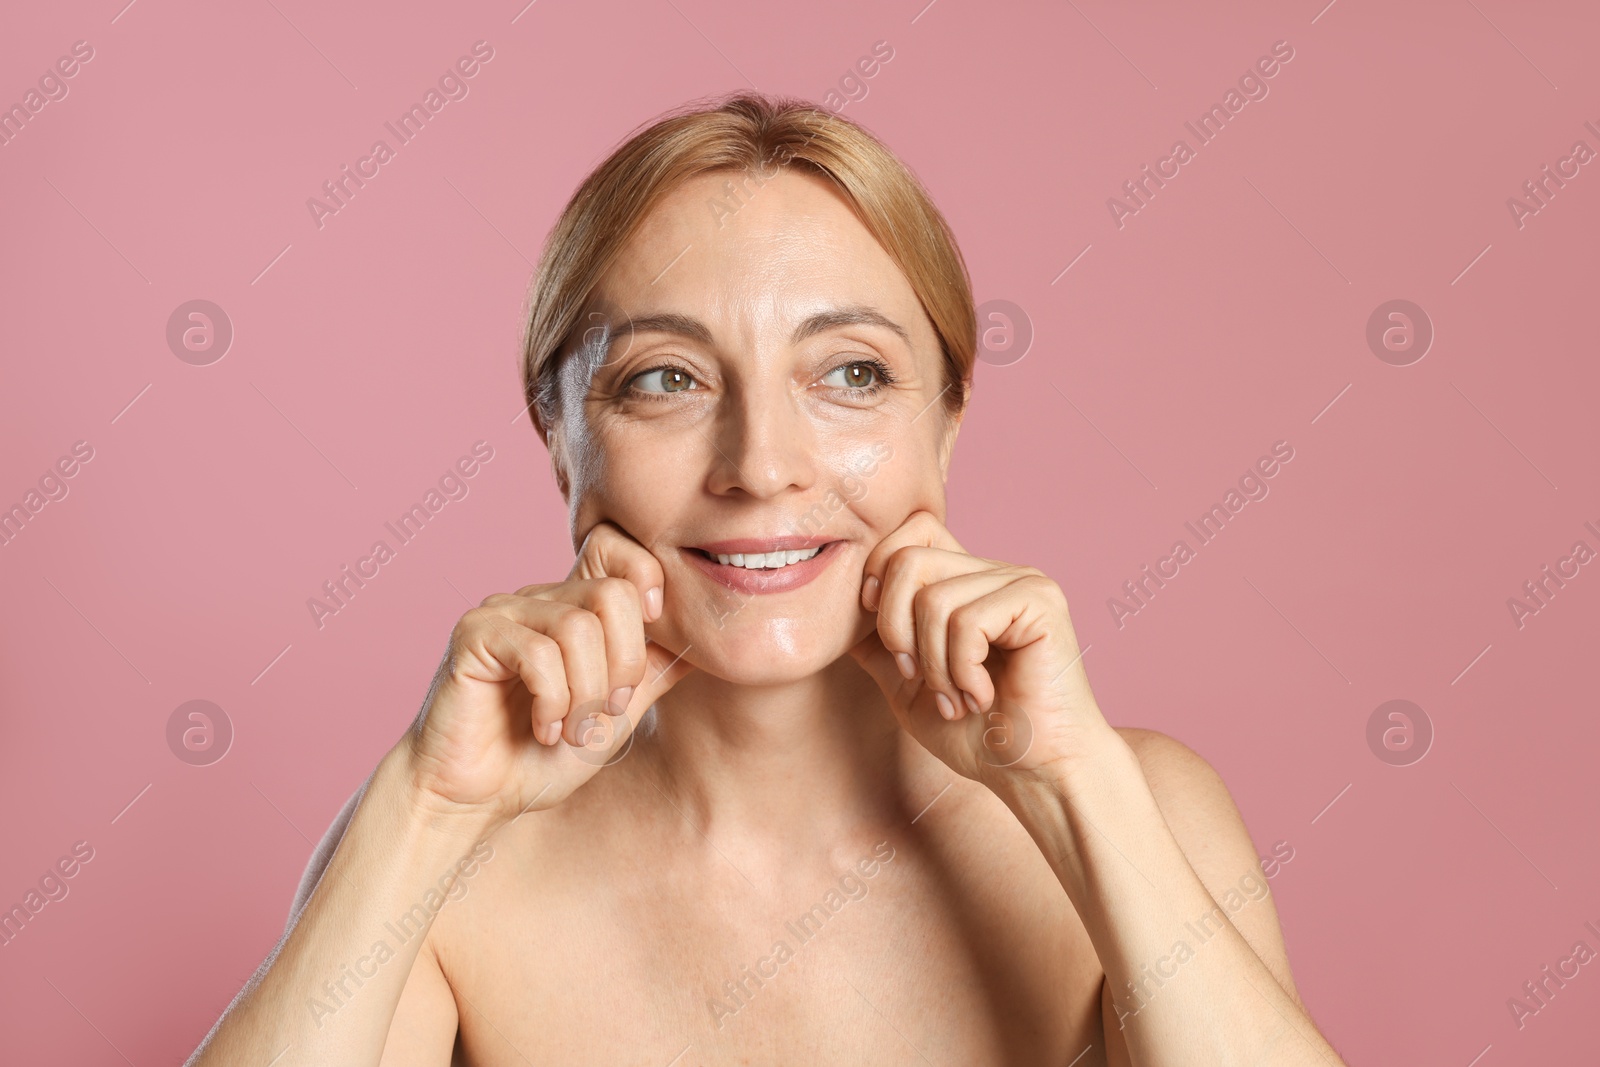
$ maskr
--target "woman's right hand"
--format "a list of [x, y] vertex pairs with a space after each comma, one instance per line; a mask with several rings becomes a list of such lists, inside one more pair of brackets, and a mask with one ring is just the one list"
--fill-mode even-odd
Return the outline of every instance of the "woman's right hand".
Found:
[[662, 614], [664, 579], [658, 559], [612, 523], [601, 522], [588, 534], [566, 581], [527, 586], [512, 594], [492, 594], [457, 622], [425, 703], [402, 744], [408, 747], [418, 803], [433, 812], [485, 814], [497, 825], [524, 813], [553, 807], [575, 791], [627, 743], [640, 718], [661, 695], [694, 669], [682, 657], [647, 640], [643, 628]]

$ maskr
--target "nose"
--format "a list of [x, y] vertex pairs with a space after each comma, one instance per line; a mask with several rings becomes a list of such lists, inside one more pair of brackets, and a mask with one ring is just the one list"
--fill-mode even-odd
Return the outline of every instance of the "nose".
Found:
[[759, 500], [776, 497], [791, 489], [807, 490], [816, 482], [815, 433], [798, 400], [786, 383], [755, 384], [747, 383], [731, 392], [707, 433], [713, 451], [708, 490], [721, 496], [743, 493]]

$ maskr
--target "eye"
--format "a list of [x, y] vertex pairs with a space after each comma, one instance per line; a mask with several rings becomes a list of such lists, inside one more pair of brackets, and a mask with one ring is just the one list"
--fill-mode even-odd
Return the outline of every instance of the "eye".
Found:
[[644, 393], [657, 395], [685, 391], [693, 387], [694, 379], [678, 367], [662, 366], [642, 372], [631, 380], [630, 386]]
[[883, 372], [880, 365], [870, 361], [858, 361], [841, 365], [824, 376], [823, 381], [836, 387], [853, 390], [870, 390], [884, 382], [887, 376]]

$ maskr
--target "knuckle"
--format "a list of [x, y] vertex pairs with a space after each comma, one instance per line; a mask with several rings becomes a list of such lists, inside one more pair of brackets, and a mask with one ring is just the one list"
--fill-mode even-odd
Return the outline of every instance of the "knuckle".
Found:
[[539, 644], [530, 650], [525, 658], [539, 682], [538, 694], [546, 697], [562, 696], [566, 689], [564, 662], [559, 649], [547, 644]]
[[884, 561], [883, 572], [883, 581], [886, 588], [892, 584], [898, 584], [916, 573], [915, 568], [915, 560], [910, 548], [900, 548], [893, 553]]
[[953, 593], [938, 582], [920, 588], [913, 597], [913, 602], [917, 611], [924, 616], [948, 615], [959, 607], [953, 600]]
[[591, 646], [602, 641], [603, 637], [601, 624], [599, 618], [587, 610], [575, 608], [561, 615], [551, 626], [552, 635], [564, 643], [569, 643], [580, 647]]
[[637, 606], [639, 602], [639, 595], [633, 584], [626, 579], [614, 576], [606, 576], [595, 580], [593, 595], [596, 602], [606, 608], [616, 610], [626, 610]]
[[1043, 572], [1034, 568], [1028, 568], [1026, 573], [1018, 581], [1026, 584], [1030, 591], [1036, 594], [1044, 596], [1064, 604], [1066, 600], [1065, 595], [1059, 584]]

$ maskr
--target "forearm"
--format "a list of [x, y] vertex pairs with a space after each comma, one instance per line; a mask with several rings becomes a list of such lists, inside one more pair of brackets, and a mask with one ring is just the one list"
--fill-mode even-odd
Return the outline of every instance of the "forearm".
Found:
[[1248, 1063], [1339, 1065], [1341, 1061], [1302, 1010], [1261, 961], [1196, 875], [1164, 820], [1134, 752], [1110, 729], [1094, 750], [1044, 781], [1012, 775], [995, 788], [1035, 839], [1086, 926], [1106, 974], [1122, 1035], [1135, 1067]]
[[281, 1067], [302, 1064], [378, 1064], [399, 998], [430, 923], [459, 875], [458, 866], [497, 826], [489, 819], [469, 815], [435, 816], [422, 813], [414, 801], [403, 744], [382, 759], [317, 887], [272, 955], [230, 1006], [189, 1062], [189, 1067], [255, 1062]]

